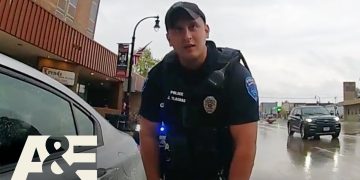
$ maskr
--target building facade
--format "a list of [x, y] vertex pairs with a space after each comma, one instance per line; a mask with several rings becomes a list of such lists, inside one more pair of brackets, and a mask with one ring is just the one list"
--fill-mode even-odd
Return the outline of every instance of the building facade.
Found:
[[356, 89], [356, 83], [354, 82], [343, 82], [343, 94], [344, 100], [341, 104], [343, 105], [344, 109], [344, 120], [351, 121], [360, 121], [360, 99], [358, 95], [358, 93]]
[[34, 2], [41, 6], [49, 12], [68, 24], [69, 25], [88, 37], [92, 39], [94, 38], [95, 31], [100, 0], [34, 0]]
[[271, 114], [276, 115], [277, 113], [276, 109], [277, 105], [277, 102], [261, 102], [260, 105], [260, 116], [263, 118], [267, 115]]
[[59, 81], [79, 95], [102, 114], [110, 113], [115, 114], [121, 114], [123, 98], [123, 80], [126, 77], [116, 77], [117, 55], [93, 40], [95, 30], [97, 13], [100, 1], [94, 0], [0, 0], [0, 52], [37, 69], [42, 72]]

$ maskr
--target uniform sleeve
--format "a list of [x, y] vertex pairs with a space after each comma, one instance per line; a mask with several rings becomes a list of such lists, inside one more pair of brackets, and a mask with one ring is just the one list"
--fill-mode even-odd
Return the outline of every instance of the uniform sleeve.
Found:
[[144, 84], [142, 93], [141, 98], [141, 103], [139, 113], [141, 116], [153, 122], [160, 122], [159, 114], [161, 98], [161, 93], [159, 83], [161, 77], [157, 76], [157, 73], [153, 71], [150, 71], [147, 79]]
[[234, 125], [247, 123], [254, 122], [259, 120], [259, 102], [257, 87], [254, 79], [246, 68], [239, 63], [235, 63], [232, 67], [228, 73], [228, 84], [226, 89], [226, 93], [227, 99], [229, 105], [228, 109], [229, 113], [228, 120], [229, 125]]

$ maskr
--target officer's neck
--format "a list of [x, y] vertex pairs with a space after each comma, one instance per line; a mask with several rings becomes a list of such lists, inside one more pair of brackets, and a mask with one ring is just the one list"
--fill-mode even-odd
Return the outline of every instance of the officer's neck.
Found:
[[179, 60], [181, 64], [185, 69], [192, 70], [196, 70], [202, 67], [203, 63], [204, 64], [208, 53], [207, 52], [208, 49], [206, 45], [205, 48], [203, 52], [195, 59], [183, 59], [180, 57], [179, 56]]

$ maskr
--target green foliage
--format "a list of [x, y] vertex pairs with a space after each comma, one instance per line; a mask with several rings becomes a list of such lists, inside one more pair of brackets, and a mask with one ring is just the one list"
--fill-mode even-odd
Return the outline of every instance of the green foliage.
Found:
[[147, 77], [148, 73], [160, 60], [156, 59], [152, 57], [151, 50], [147, 48], [146, 48], [137, 63], [134, 67], [135, 72], [144, 77]]

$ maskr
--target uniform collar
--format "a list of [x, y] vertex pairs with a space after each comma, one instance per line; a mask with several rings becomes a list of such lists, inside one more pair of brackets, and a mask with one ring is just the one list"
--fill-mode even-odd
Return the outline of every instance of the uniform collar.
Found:
[[206, 70], [207, 69], [213, 66], [216, 61], [218, 57], [219, 52], [218, 51], [216, 45], [213, 41], [208, 41], [206, 42], [207, 48], [207, 55], [203, 66]]

